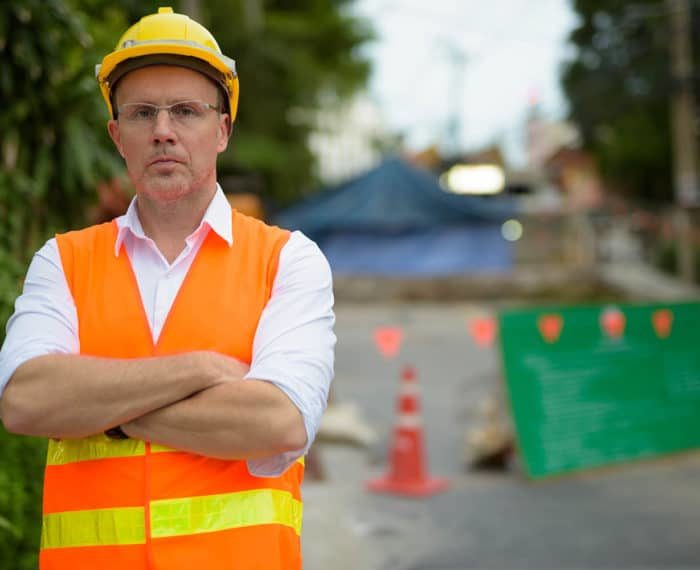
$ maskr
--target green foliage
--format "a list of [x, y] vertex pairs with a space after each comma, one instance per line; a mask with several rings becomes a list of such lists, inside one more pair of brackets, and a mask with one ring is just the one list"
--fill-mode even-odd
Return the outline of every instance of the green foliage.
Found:
[[[0, 321], [3, 326], [10, 314], [31, 254], [53, 233], [82, 224], [86, 207], [94, 199], [96, 182], [121, 172], [121, 162], [105, 132], [106, 113], [93, 78], [94, 64], [109, 48], [87, 30], [107, 30], [111, 24], [122, 30], [127, 23], [119, 11], [107, 10], [94, 20], [76, 9], [73, 3], [60, 0], [5, 0], [0, 5], [0, 99], [4, 103], [0, 107]], [[37, 439], [11, 436], [0, 427], [0, 568], [19, 570], [36, 568], [41, 515], [41, 488], [46, 443]], [[119, 32], [114, 28], [109, 33], [111, 45]], [[110, 24], [93, 25], [107, 15]]]
[[[571, 32], [570, 41], [577, 49], [575, 57], [565, 65], [562, 77], [563, 86], [570, 104], [570, 116], [581, 127], [585, 146], [594, 152], [607, 178], [618, 188], [630, 196], [653, 202], [671, 202], [673, 198], [670, 117], [670, 97], [672, 90], [669, 55], [669, 27], [664, 0], [641, 0], [631, 3], [620, 0], [573, 0], [573, 6], [580, 19], [578, 27]], [[700, 51], [700, 33], [693, 33], [695, 51]], [[696, 27], [700, 18], [695, 18]]]
[[46, 442], [40, 439], [11, 436], [0, 426], [0, 567], [9, 570], [34, 570], [37, 566], [37, 562], [40, 534], [41, 506], [41, 495], [43, 480], [43, 469], [46, 453]]
[[94, 199], [96, 182], [121, 172], [121, 163], [105, 133], [105, 115], [92, 74], [98, 51], [102, 52], [106, 47], [97, 44], [88, 32], [90, 22], [68, 2], [59, 0], [9, 0], [0, 5], [0, 53], [3, 63], [0, 79], [0, 100], [11, 103], [0, 107], [0, 265], [0, 319], [5, 323], [29, 257], [51, 233], [83, 223], [86, 206]]
[[[369, 64], [359, 53], [359, 48], [372, 37], [366, 23], [351, 16], [347, 10], [350, 0], [249, 0], [211, 0], [203, 4], [203, 22], [214, 34], [223, 52], [236, 60], [240, 83], [239, 112], [229, 150], [220, 158], [219, 167], [221, 174], [256, 172], [263, 174], [269, 197], [279, 203], [287, 203], [300, 197], [312, 184], [313, 158], [307, 146], [307, 139], [312, 127], [313, 110], [318, 108], [320, 95], [331, 92], [343, 98], [364, 84], [369, 71]], [[260, 11], [257, 17], [251, 11], [256, 5]]]

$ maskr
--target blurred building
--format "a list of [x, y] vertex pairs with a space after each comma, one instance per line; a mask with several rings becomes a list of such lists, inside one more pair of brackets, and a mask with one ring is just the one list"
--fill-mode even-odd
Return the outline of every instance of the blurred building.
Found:
[[371, 169], [381, 161], [384, 148], [389, 144], [391, 138], [385, 125], [378, 107], [366, 94], [360, 94], [345, 103], [328, 94], [322, 102], [321, 108], [312, 119], [316, 127], [309, 138], [309, 146], [317, 160], [317, 175], [322, 184], [334, 184]]
[[546, 119], [543, 115], [538, 104], [534, 101], [529, 108], [526, 126], [526, 141], [527, 167], [532, 170], [539, 170], [543, 168], [550, 157], [561, 148], [579, 148], [581, 143], [580, 134], [577, 128], [571, 123], [567, 121], [554, 121]]
[[450, 156], [442, 156], [437, 146], [432, 146], [417, 152], [408, 155], [407, 160], [413, 165], [430, 170], [439, 176], [447, 172], [456, 165], [476, 166], [482, 165], [492, 166], [502, 170], [504, 178], [502, 191], [504, 195], [512, 197], [517, 204], [517, 210], [519, 214], [538, 213], [558, 213], [562, 211], [563, 205], [562, 195], [558, 188], [549, 180], [544, 167], [514, 169], [507, 164], [504, 155], [499, 146], [492, 145], [466, 153]]
[[583, 211], [596, 209], [602, 205], [603, 197], [603, 190], [602, 181], [595, 160], [591, 154], [581, 149], [562, 147], [551, 154], [546, 160], [544, 169], [549, 179], [561, 191], [565, 198], [569, 211]]
[[569, 121], [555, 121], [544, 118], [536, 102], [531, 105], [527, 120], [526, 131], [527, 170], [530, 177], [544, 181], [545, 195], [553, 196], [553, 191], [559, 194], [561, 206], [569, 211], [584, 211], [599, 208], [603, 199], [603, 186], [601, 177], [593, 156], [581, 148], [581, 138], [578, 129]]

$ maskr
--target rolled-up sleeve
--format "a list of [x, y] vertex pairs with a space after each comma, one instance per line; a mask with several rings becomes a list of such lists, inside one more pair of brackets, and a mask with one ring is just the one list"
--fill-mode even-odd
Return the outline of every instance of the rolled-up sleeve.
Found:
[[253, 475], [270, 477], [280, 475], [298, 458], [307, 452], [314, 439], [323, 413], [326, 407], [330, 385], [333, 377], [335, 345], [332, 276], [328, 262], [316, 244], [299, 232], [293, 232], [289, 240], [281, 250], [277, 274], [274, 281], [271, 297], [261, 316], [254, 340], [251, 368], [246, 377], [269, 381], [281, 389], [299, 409], [303, 417], [307, 435], [307, 443], [304, 448], [267, 458], [247, 461], [249, 470]]
[[22, 293], [15, 302], [15, 311], [6, 324], [6, 334], [0, 355], [0, 396], [17, 368], [25, 362], [35, 357], [53, 353], [68, 353], [73, 354], [79, 352], [79, 341], [76, 308], [66, 280], [55, 239], [51, 239], [34, 255], [25, 279]]

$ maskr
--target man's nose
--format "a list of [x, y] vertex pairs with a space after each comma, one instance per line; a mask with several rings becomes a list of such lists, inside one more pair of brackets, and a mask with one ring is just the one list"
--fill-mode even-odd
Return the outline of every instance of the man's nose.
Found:
[[173, 122], [168, 110], [166, 109], [159, 109], [156, 113], [154, 120], [153, 131], [153, 136], [154, 142], [158, 142], [175, 141], [175, 132], [173, 126]]

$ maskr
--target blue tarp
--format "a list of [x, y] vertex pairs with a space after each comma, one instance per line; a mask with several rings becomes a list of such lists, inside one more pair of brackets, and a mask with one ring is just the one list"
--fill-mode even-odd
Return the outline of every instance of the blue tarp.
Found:
[[333, 188], [327, 189], [278, 215], [274, 221], [282, 227], [301, 230], [317, 242], [328, 258], [335, 273], [428, 276], [483, 271], [505, 271], [511, 267], [510, 244], [501, 237], [500, 229], [503, 221], [514, 215], [514, 203], [510, 198], [459, 196], [443, 191], [435, 175], [414, 167], [396, 157], [385, 161], [372, 171]]
[[378, 275], [402, 277], [415, 276], [419, 277], [452, 275], [473, 272], [504, 272], [511, 268], [511, 254], [509, 244], [501, 237], [499, 224], [481, 223], [471, 226], [452, 226], [403, 232], [395, 234], [360, 232], [341, 232], [328, 234], [320, 244], [335, 274], [351, 275]]

